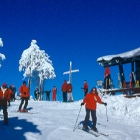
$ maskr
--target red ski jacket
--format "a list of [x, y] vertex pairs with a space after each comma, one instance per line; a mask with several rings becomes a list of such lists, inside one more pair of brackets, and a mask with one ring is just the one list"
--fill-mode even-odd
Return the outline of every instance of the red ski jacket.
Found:
[[84, 92], [86, 92], [88, 88], [88, 84], [86, 83], [84, 83]]
[[70, 93], [72, 92], [72, 86], [73, 85], [69, 84], [67, 86], [67, 92]]
[[64, 83], [61, 88], [62, 92], [67, 92], [67, 84], [65, 80]]
[[21, 97], [29, 97], [30, 95], [29, 89], [26, 85], [22, 85], [19, 90], [20, 94], [21, 92]]
[[7, 104], [7, 101], [9, 101], [11, 96], [11, 93], [9, 89], [8, 88], [4, 89], [2, 88], [4, 87], [1, 87], [0, 92], [0, 104], [3, 104], [1, 105]]
[[102, 102], [100, 98], [97, 94], [91, 92], [87, 94], [84, 99], [83, 102], [84, 103], [86, 104], [85, 107], [92, 110], [96, 110], [96, 106], [98, 106], [96, 104], [97, 102], [101, 104], [102, 104]]
[[56, 94], [57, 92], [57, 88], [53, 88], [52, 90], [53, 94]]

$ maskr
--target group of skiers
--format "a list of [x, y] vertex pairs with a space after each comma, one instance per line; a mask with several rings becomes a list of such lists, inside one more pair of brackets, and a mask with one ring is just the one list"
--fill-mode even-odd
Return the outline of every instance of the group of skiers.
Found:
[[[38, 88], [37, 86], [34, 92], [34, 98], [35, 96], [34, 100], [37, 101], [41, 100], [41, 95]], [[56, 98], [57, 90], [56, 86], [53, 86], [52, 91], [52, 101], [56, 101]], [[43, 91], [46, 93], [46, 100], [49, 101], [50, 101], [50, 96], [51, 90], [47, 91]]]
[[[71, 102], [73, 101], [72, 92], [72, 85], [69, 81], [68, 84], [66, 80], [64, 80], [64, 84], [63, 82], [61, 89], [63, 96], [63, 102], [68, 102], [66, 101]], [[68, 100], [67, 97], [67, 92], [68, 94]]]
[[[85, 96], [81, 105], [82, 107], [85, 103], [86, 112], [85, 121], [84, 119], [83, 129], [87, 131], [89, 130], [88, 125], [89, 119], [91, 114], [93, 126], [92, 125], [92, 130], [98, 132], [97, 128], [96, 127], [97, 118], [96, 115], [96, 106], [97, 102], [101, 104], [107, 105], [107, 103], [104, 103], [98, 95], [98, 93], [95, 87], [94, 86], [88, 94], [88, 85], [86, 82], [86, 80], [84, 80], [84, 84], [82, 88], [80, 89], [84, 89], [84, 94]], [[6, 83], [3, 83], [0, 89], [0, 106], [2, 106], [3, 110], [4, 118], [4, 122], [7, 126], [8, 124], [8, 117], [7, 106], [7, 102], [10, 100], [12, 92], [11, 88], [8, 88]], [[30, 96], [30, 92], [29, 88], [26, 84], [26, 81], [23, 81], [23, 84], [19, 89], [20, 94], [21, 98], [21, 102], [18, 109], [18, 112], [27, 112], [27, 108], [28, 102]], [[61, 89], [63, 94], [63, 101], [66, 102], [67, 102], [67, 92], [68, 94], [68, 102], [69, 102], [73, 101], [72, 92], [72, 87], [71, 83], [67, 83], [65, 79]], [[53, 94], [53, 101], [57, 100], [56, 99], [57, 88], [54, 86], [52, 90]], [[37, 90], [35, 90], [37, 94], [39, 93], [38, 88], [35, 89]], [[22, 105], [23, 106], [23, 110], [22, 107]], [[37, 99], [37, 96], [36, 97]], [[24, 104], [24, 107], [23, 105]]]

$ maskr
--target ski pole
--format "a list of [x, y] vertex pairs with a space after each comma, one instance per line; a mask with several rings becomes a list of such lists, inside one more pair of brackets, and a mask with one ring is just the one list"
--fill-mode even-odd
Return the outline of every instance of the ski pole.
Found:
[[76, 122], [74, 126], [73, 131], [74, 132], [76, 125], [78, 119], [82, 106], [81, 106], [79, 111], [78, 116], [76, 120]]
[[106, 112], [107, 122], [108, 120], [107, 109], [107, 105], [106, 107]]

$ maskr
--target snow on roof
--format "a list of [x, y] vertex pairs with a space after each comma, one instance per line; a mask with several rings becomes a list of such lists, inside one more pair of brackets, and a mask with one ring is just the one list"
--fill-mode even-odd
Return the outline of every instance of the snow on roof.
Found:
[[98, 58], [97, 61], [99, 62], [100, 61], [104, 61], [102, 60], [106, 61], [109, 61], [113, 59], [114, 58], [119, 58], [117, 57], [125, 59], [128, 58], [130, 58], [138, 56], [140, 56], [140, 46], [139, 48], [126, 52], [118, 54], [112, 55], [103, 56]]

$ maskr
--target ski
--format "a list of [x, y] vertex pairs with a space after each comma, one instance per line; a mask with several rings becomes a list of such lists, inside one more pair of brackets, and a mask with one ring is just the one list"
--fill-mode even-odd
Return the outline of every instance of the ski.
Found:
[[93, 132], [107, 137], [110, 135], [100, 132], [96, 132], [91, 129], [89, 129]]
[[95, 132], [90, 130], [90, 129], [87, 131], [80, 127], [77, 127], [77, 128], [86, 132], [90, 134], [95, 136], [96, 137], [100, 136], [100, 134], [96, 133], [98, 134], [94, 133]]
[[11, 112], [17, 113], [30, 114], [38, 114], [38, 112], [23, 112], [13, 111]]
[[102, 133], [103, 132], [98, 132], [98, 134], [108, 137], [110, 135], [106, 134]]

